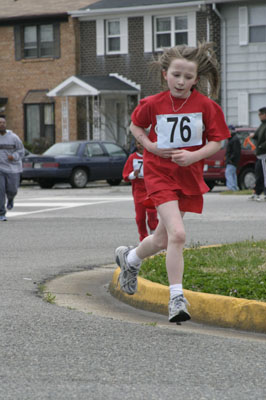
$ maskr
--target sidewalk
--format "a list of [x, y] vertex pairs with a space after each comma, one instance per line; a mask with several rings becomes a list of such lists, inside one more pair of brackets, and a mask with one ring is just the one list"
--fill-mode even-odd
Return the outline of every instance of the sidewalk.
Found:
[[[256, 332], [262, 333], [266, 333], [266, 303], [252, 300], [240, 299], [232, 297], [208, 294], [184, 290], [184, 294], [190, 304], [189, 311], [193, 321], [224, 327]], [[117, 268], [114, 273], [109, 288], [112, 295], [122, 301], [134, 307], [168, 316], [169, 287], [160, 284], [151, 282], [138, 276], [138, 292], [132, 296], [128, 295], [120, 290], [119, 284], [117, 284], [120, 268]]]

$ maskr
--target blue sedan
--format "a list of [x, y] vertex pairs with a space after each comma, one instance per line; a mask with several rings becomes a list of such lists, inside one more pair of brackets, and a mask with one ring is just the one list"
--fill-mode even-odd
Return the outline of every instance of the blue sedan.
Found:
[[56, 143], [41, 155], [30, 155], [23, 158], [23, 165], [22, 180], [32, 180], [38, 182], [41, 188], [52, 188], [55, 183], [64, 182], [69, 182], [73, 188], [84, 188], [89, 181], [105, 180], [111, 185], [119, 185], [122, 179], [122, 171], [128, 155], [124, 149], [116, 143], [100, 141], [74, 141], [66, 142]]

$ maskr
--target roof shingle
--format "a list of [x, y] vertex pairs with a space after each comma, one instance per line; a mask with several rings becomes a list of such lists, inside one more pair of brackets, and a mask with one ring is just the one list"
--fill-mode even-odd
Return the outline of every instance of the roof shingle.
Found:
[[162, 9], [164, 4], [168, 4], [177, 3], [175, 4], [182, 3], [188, 3], [195, 0], [102, 0], [95, 2], [95, 3], [82, 8], [83, 9], [90, 8], [88, 9], [95, 10], [118, 8], [133, 7], [145, 6], [162, 5]]
[[9, 18], [23, 17], [27, 17], [39, 15], [49, 15], [65, 13], [69, 11], [75, 10], [79, 8], [86, 7], [86, 8], [97, 0], [0, 0], [0, 20], [5, 20]]
[[93, 76], [83, 75], [79, 75], [76, 77], [82, 80], [99, 91], [135, 91], [137, 94], [138, 90], [137, 89], [130, 85], [113, 76]]

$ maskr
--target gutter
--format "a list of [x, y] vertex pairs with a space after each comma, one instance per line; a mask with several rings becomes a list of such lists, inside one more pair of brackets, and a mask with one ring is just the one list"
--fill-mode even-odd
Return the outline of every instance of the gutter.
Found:
[[67, 12], [74, 18], [83, 17], [93, 17], [105, 15], [109, 15], [116, 14], [114, 15], [123, 14], [127, 13], [127, 15], [141, 12], [141, 13], [145, 12], [149, 12], [159, 10], [164, 10], [183, 7], [187, 8], [190, 7], [197, 7], [202, 6], [206, 4], [205, 0], [196, 1], [177, 3], [165, 4], [162, 9], [162, 5], [143, 6], [131, 7], [110, 8], [98, 9], [92, 9], [88, 8], [85, 10], [75, 10]]
[[227, 55], [227, 50], [226, 29], [226, 21], [216, 7], [216, 4], [212, 3], [212, 9], [220, 19], [222, 26], [222, 36], [223, 40], [222, 53], [223, 64], [222, 62], [223, 67], [222, 74], [222, 89], [223, 93], [222, 98], [222, 106], [225, 118], [226, 121], [227, 119], [227, 82], [226, 75]]
[[12, 16], [0, 17], [0, 25], [8, 25], [13, 24], [16, 22], [22, 22], [29, 23], [33, 21], [45, 19], [54, 20], [63, 20], [67, 21], [68, 19], [68, 13], [66, 12], [61, 12], [59, 13], [53, 13], [33, 14], [27, 14], [16, 16]]

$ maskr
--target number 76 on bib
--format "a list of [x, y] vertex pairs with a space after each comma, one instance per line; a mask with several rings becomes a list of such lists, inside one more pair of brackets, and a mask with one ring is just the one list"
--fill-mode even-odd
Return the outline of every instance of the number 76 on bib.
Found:
[[157, 142], [158, 148], [177, 148], [190, 147], [195, 146], [202, 145], [202, 136], [203, 130], [202, 113], [192, 113], [188, 114], [164, 114], [156, 116], [157, 121], [157, 125], [155, 130], [158, 138]]

